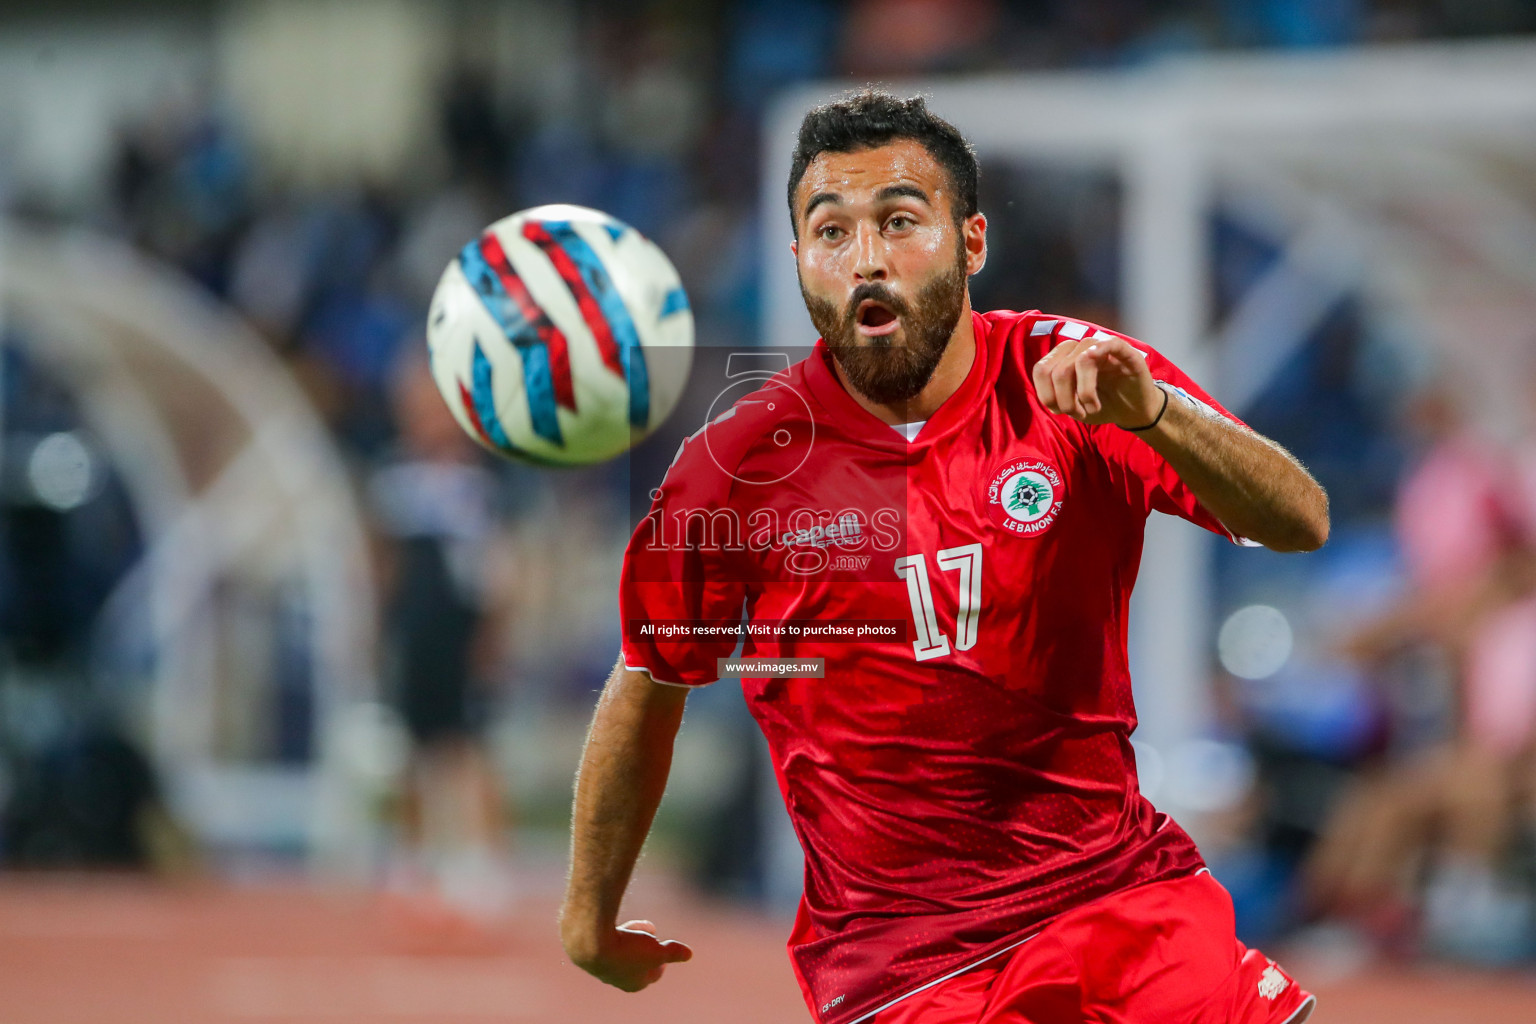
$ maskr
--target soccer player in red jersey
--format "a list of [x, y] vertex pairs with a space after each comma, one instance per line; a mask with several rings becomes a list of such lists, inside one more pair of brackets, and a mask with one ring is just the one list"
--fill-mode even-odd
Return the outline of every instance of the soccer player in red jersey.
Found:
[[819, 1024], [1299, 1023], [1314, 1000], [1275, 964], [1235, 939], [1231, 898], [1208, 874], [1190, 837], [1140, 795], [1130, 737], [1136, 724], [1126, 650], [1128, 604], [1150, 511], [1170, 512], [1223, 535], [1286, 551], [1317, 549], [1328, 534], [1327, 496], [1291, 455], [1238, 422], [1168, 360], [1139, 342], [1084, 322], [1037, 312], [973, 312], [966, 281], [986, 260], [986, 220], [976, 207], [976, 158], [958, 132], [915, 100], [868, 90], [807, 114], [788, 183], [799, 281], [820, 340], [812, 354], [730, 408], [684, 443], [628, 548], [622, 578], [623, 655], [598, 704], [577, 782], [571, 873], [560, 923], [571, 960], [609, 984], [638, 991], [692, 952], [642, 920], [618, 924], [619, 903], [668, 776], [672, 746], [689, 688], [716, 681], [745, 614], [742, 658], [821, 659], [825, 673], [743, 671], [744, 697], [763, 731], [806, 860], [804, 895], [789, 946], [795, 973]]

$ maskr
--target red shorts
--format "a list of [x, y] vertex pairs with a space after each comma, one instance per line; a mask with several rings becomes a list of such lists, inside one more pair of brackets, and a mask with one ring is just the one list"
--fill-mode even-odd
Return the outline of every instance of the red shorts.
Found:
[[1206, 871], [1197, 875], [1134, 887], [1061, 915], [1014, 949], [910, 996], [874, 1017], [873, 1024], [1070, 1024], [1092, 1020], [1101, 1024], [1300, 1024], [1316, 1000], [1273, 962], [1235, 939], [1231, 897]]

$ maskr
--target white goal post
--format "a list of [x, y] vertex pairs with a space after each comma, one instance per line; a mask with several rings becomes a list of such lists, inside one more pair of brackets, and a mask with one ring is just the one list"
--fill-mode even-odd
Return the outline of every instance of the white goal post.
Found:
[[[378, 699], [375, 669], [376, 613], [366, 534], [346, 465], [331, 435], [286, 367], [248, 326], [178, 273], [117, 241], [78, 230], [51, 230], [0, 220], [0, 328], [0, 348], [16, 344], [74, 397], [85, 425], [122, 480], [144, 550], [115, 583], [93, 628], [92, 664], [131, 679], [91, 679], [97, 690], [111, 689], [123, 727], [142, 743], [159, 771], [171, 809], [199, 840], [220, 850], [299, 846], [315, 868], [343, 877], [366, 878], [373, 826], [354, 782], [348, 737], [362, 709]], [[220, 752], [221, 725], [250, 708], [235, 697], [273, 700], [276, 659], [249, 656], [278, 627], [251, 625], [267, 608], [250, 611], [228, 595], [275, 595], [292, 607], [294, 646], [309, 668], [313, 757], [300, 765]]]

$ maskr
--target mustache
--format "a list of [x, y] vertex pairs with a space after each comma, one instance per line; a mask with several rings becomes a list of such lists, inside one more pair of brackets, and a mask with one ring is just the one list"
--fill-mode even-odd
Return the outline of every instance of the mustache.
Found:
[[851, 294], [844, 311], [843, 320], [851, 326], [856, 320], [858, 307], [866, 300], [876, 301], [885, 306], [899, 317], [905, 317], [909, 312], [907, 304], [903, 299], [885, 285], [878, 282], [867, 282], [857, 286]]

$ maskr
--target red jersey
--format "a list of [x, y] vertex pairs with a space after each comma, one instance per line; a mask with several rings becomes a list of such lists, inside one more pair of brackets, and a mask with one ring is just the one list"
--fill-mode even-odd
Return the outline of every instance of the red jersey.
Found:
[[[768, 742], [777, 778], [806, 858], [804, 893], [789, 952], [809, 1005], [822, 1024], [853, 1024], [933, 981], [1013, 946], [1052, 916], [1130, 886], [1191, 873], [1203, 865], [1191, 839], [1140, 794], [1130, 736], [1136, 725], [1126, 647], [1128, 607], [1150, 510], [1175, 514], [1227, 535], [1162, 458], [1133, 433], [1047, 412], [1036, 398], [1030, 369], [1058, 339], [1085, 337], [1101, 328], [1035, 311], [974, 314], [976, 357], [965, 381], [910, 441], [855, 403], [835, 375], [825, 343], [685, 441], [626, 553], [620, 592], [625, 664], [663, 682], [694, 686], [713, 682], [736, 644], [735, 624], [748, 621], [741, 657], [824, 659], [823, 678], [742, 677], [744, 695]], [[1134, 340], [1175, 399], [1222, 410], [1170, 362]]]

